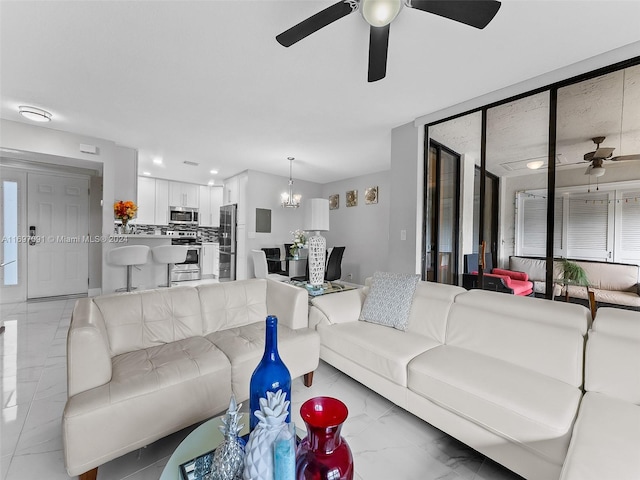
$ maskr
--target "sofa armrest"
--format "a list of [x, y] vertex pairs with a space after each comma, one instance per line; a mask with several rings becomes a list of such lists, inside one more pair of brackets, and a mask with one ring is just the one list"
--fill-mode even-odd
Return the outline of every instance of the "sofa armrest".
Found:
[[311, 302], [312, 304], [310, 315], [310, 326], [314, 328], [320, 323], [335, 324], [356, 321], [358, 320], [366, 297], [363, 289], [356, 289], [347, 291], [314, 297]]
[[274, 314], [278, 316], [278, 322], [292, 329], [306, 328], [309, 326], [308, 315], [308, 294], [306, 289], [298, 287], [285, 283], [267, 279], [267, 285], [266, 302], [268, 314]]
[[68, 397], [87, 390], [106, 384], [111, 380], [112, 372], [112, 365], [107, 334], [104, 320], [98, 308], [92, 300], [88, 298], [78, 300], [73, 311], [67, 339], [67, 383]]

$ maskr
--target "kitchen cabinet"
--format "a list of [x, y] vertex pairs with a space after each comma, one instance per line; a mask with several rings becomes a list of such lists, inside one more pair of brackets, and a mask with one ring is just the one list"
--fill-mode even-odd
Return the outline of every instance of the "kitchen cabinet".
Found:
[[138, 188], [137, 203], [138, 209], [136, 217], [136, 224], [155, 224], [156, 192], [156, 179], [147, 177], [138, 177]]
[[170, 206], [197, 208], [199, 207], [199, 185], [179, 182], [169, 181], [169, 200]]
[[157, 179], [140, 176], [138, 178], [138, 193], [137, 200], [138, 210], [136, 220], [136, 224], [157, 225], [168, 225], [169, 194], [168, 189], [168, 180]]
[[219, 227], [219, 211], [223, 198], [223, 187], [219, 186], [199, 186], [199, 193], [200, 202], [199, 211], [199, 222], [200, 226], [204, 226]]
[[224, 189], [224, 204], [238, 204], [237, 217], [237, 224], [246, 224], [246, 208], [247, 200], [246, 202], [248, 179], [248, 173], [245, 172], [225, 180]]
[[203, 242], [201, 251], [202, 253], [202, 273], [203, 277], [218, 277], [219, 273], [219, 247], [218, 243], [213, 243]]

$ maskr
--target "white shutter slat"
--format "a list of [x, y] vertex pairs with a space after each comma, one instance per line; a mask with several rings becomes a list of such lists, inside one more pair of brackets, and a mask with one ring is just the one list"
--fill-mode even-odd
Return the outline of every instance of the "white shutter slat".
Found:
[[640, 199], [640, 190], [624, 192], [621, 196], [621, 222], [620, 226], [621, 242], [621, 249], [628, 252], [635, 252], [640, 258]]
[[568, 246], [568, 250], [596, 250], [607, 251], [607, 244], [609, 224], [609, 215], [608, 194], [604, 193], [587, 196], [570, 197], [569, 201]]

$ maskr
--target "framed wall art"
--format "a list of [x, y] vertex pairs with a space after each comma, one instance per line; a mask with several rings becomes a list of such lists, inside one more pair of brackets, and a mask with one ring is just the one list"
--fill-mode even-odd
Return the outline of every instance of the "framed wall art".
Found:
[[365, 193], [365, 204], [377, 204], [378, 202], [378, 186], [374, 186], [376, 187], [372, 187], [366, 188]]
[[334, 210], [339, 209], [339, 194], [329, 195], [329, 206], [330, 210]]
[[346, 191], [346, 206], [348, 207], [352, 207], [357, 206], [358, 202], [358, 191], [356, 190]]

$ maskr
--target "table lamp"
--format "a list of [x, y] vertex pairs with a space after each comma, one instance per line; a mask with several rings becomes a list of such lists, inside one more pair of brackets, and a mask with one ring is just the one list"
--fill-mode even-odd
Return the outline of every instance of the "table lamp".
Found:
[[329, 203], [328, 199], [318, 198], [313, 198], [305, 202], [305, 222], [304, 229], [308, 231], [313, 231], [316, 233], [309, 237], [307, 242], [308, 248], [309, 284], [315, 288], [321, 287], [324, 282], [326, 254], [326, 239], [320, 235], [320, 231], [329, 231]]

